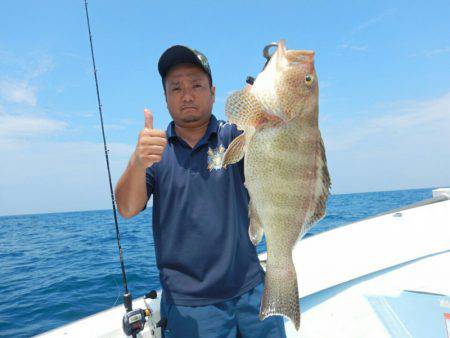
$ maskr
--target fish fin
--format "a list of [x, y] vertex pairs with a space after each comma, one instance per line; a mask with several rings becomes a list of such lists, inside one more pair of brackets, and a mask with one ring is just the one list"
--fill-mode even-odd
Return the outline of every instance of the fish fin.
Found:
[[235, 138], [229, 145], [226, 151], [225, 152], [222, 162], [222, 167], [225, 168], [229, 165], [233, 164], [239, 161], [244, 157], [246, 149], [246, 134], [245, 132]]
[[268, 256], [266, 272], [264, 291], [261, 303], [259, 318], [261, 320], [273, 315], [283, 315], [290, 319], [294, 324], [297, 331], [299, 330], [300, 324], [300, 309], [298, 287], [296, 273], [291, 254], [282, 263], [277, 262], [276, 266]]
[[260, 120], [265, 118], [266, 113], [264, 113], [263, 109], [256, 97], [249, 89], [242, 89], [244, 90], [237, 91], [230, 95], [227, 99], [225, 107], [225, 112], [229, 122], [237, 125], [238, 129], [243, 130], [250, 126], [254, 126], [258, 125]]
[[249, 235], [250, 239], [254, 246], [256, 246], [261, 240], [263, 236], [264, 232], [264, 231], [262, 227], [260, 219], [251, 201], [250, 200], [249, 207], [249, 217], [250, 221], [249, 228]]
[[316, 191], [318, 196], [316, 207], [314, 211], [306, 221], [304, 229], [302, 229], [302, 233], [306, 233], [310, 229], [314, 223], [318, 221], [325, 216], [326, 203], [328, 198], [331, 184], [331, 180], [327, 166], [327, 162], [324, 145], [320, 136], [318, 147], [319, 166], [317, 170], [318, 182], [316, 187]]

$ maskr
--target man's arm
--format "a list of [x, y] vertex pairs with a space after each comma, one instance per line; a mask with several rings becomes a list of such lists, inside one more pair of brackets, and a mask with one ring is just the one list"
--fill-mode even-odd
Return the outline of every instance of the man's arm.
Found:
[[146, 184], [146, 169], [162, 159], [162, 155], [167, 144], [165, 131], [153, 129], [153, 114], [148, 110], [144, 109], [145, 121], [145, 128], [140, 132], [136, 148], [130, 159], [127, 168], [120, 178], [116, 186], [115, 190], [117, 207], [119, 212], [123, 217], [130, 218], [138, 214], [144, 207], [148, 200]]
[[115, 190], [117, 207], [120, 214], [126, 218], [130, 218], [138, 214], [144, 207], [148, 200], [146, 188], [146, 169], [139, 164], [135, 153], [133, 153], [126, 169], [117, 183]]

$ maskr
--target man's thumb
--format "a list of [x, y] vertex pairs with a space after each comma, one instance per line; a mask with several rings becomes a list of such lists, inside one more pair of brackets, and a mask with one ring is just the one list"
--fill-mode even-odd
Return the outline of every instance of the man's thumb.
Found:
[[153, 129], [153, 116], [152, 112], [148, 109], [144, 109], [145, 124], [145, 128], [149, 129]]

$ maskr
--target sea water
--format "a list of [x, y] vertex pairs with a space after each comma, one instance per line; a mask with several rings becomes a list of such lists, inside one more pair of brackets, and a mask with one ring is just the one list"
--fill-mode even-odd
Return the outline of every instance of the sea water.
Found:
[[[112, 210], [101, 210], [0, 217], [0, 337], [27, 337], [41, 333], [122, 303], [123, 288], [113, 215]], [[432, 189], [424, 189], [333, 195], [329, 198], [326, 216], [310, 230], [309, 236], [432, 197]], [[139, 215], [129, 220], [118, 217], [129, 289], [135, 299], [160, 286], [154, 252], [151, 223], [151, 208], [148, 208]], [[265, 243], [261, 242], [257, 248], [258, 252], [265, 251]]]

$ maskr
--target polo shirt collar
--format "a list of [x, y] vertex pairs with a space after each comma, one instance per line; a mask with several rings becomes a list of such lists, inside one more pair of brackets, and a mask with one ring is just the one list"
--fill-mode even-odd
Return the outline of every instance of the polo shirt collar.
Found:
[[[217, 134], [219, 126], [219, 124], [216, 118], [212, 113], [211, 116], [208, 126], [208, 127], [203, 137], [201, 138], [196, 147], [197, 147], [207, 142], [209, 139], [213, 134]], [[168, 125], [166, 132], [167, 138], [169, 141], [175, 139], [173, 138], [178, 138], [178, 137], [175, 130], [175, 125], [173, 121]]]

